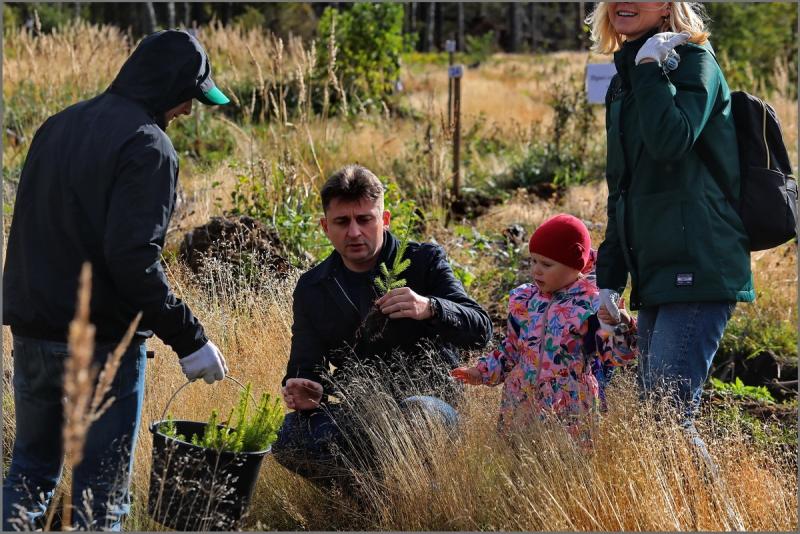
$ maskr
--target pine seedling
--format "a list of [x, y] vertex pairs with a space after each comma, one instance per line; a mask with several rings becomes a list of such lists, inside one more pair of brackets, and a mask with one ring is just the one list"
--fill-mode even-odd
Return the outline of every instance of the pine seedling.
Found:
[[243, 446], [245, 451], [259, 451], [263, 450], [277, 439], [277, 431], [280, 427], [284, 418], [284, 413], [278, 398], [272, 399], [269, 394], [262, 394], [255, 415], [247, 427], [243, 437]]
[[400, 241], [391, 269], [387, 267], [385, 261], [379, 265], [380, 274], [374, 281], [375, 285], [380, 292], [381, 297], [390, 291], [405, 286], [407, 282], [406, 279], [398, 277], [411, 265], [410, 259], [403, 259], [409, 241], [410, 227], [410, 222]]
[[159, 427], [159, 431], [166, 436], [175, 439], [179, 441], [186, 441], [186, 437], [184, 435], [177, 432], [177, 427], [175, 421], [170, 414], [168, 415], [167, 420], [161, 423]]
[[[249, 401], [251, 397], [252, 386], [249, 382], [240, 395], [237, 405], [232, 409], [225, 423], [220, 424], [218, 411], [214, 409], [201, 437], [195, 433], [191, 439], [191, 444], [206, 448], [232, 452], [249, 452], [262, 451], [277, 439], [277, 432], [284, 420], [284, 412], [278, 398], [273, 398], [268, 394], [262, 394], [253, 415], [248, 418]], [[160, 427], [161, 431], [172, 437], [177, 433], [174, 422], [170, 416]], [[177, 436], [182, 440], [183, 436]]]

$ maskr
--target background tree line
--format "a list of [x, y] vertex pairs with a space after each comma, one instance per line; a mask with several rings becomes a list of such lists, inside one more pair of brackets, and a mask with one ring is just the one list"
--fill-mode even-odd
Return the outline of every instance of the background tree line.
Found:
[[[487, 51], [500, 51], [516, 53], [587, 49], [590, 43], [584, 19], [593, 8], [595, 2], [459, 2], [402, 2], [402, 25], [388, 25], [394, 31], [402, 31], [403, 50], [392, 51], [393, 56], [410, 49], [420, 52], [443, 51], [446, 39], [455, 39], [459, 52], [480, 47]], [[4, 3], [4, 30], [26, 26], [37, 31], [46, 32], [76, 17], [100, 24], [111, 24], [125, 29], [136, 39], [159, 28], [201, 26], [215, 20], [225, 24], [238, 24], [249, 28], [261, 27], [283, 37], [291, 34], [305, 39], [320, 38], [322, 29], [319, 23], [328, 7], [342, 12], [353, 9], [354, 4], [345, 2], [282, 3], [194, 2], [144, 2], [136, 4], [74, 2], [70, 3]], [[770, 88], [779, 84], [794, 94], [797, 74], [797, 6], [793, 3], [737, 3], [716, 2], [703, 4], [711, 21], [712, 41], [721, 59], [731, 86], [752, 89], [756, 82]]]

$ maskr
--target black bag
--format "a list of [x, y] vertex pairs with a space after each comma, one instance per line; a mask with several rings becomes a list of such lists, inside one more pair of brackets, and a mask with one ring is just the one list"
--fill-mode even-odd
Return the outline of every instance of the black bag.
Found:
[[732, 113], [736, 129], [740, 165], [741, 185], [739, 203], [735, 203], [727, 193], [728, 199], [736, 209], [743, 223], [750, 240], [750, 251], [757, 251], [776, 247], [796, 237], [797, 194], [797, 183], [793, 174], [778, 119], [773, 108], [759, 98], [742, 91], [733, 91], [731, 95]]

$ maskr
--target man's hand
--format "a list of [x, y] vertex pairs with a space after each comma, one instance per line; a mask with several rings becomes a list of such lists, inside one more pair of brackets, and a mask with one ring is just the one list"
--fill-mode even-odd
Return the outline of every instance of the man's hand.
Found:
[[464, 383], [472, 385], [481, 385], [483, 382], [481, 372], [475, 367], [458, 367], [450, 371], [450, 376]]
[[649, 38], [642, 46], [635, 57], [635, 64], [638, 65], [649, 60], [654, 61], [662, 65], [674, 48], [687, 42], [691, 36], [688, 32], [677, 33], [671, 32], [664, 32], [658, 33]]
[[287, 380], [286, 384], [281, 390], [284, 401], [289, 408], [295, 410], [308, 410], [318, 408], [323, 394], [323, 386], [319, 383], [308, 379], [298, 378], [292, 378]]
[[382, 313], [388, 315], [390, 319], [408, 318], [416, 320], [425, 320], [431, 318], [431, 313], [428, 298], [418, 295], [414, 291], [407, 287], [402, 287], [390, 291], [375, 302]]
[[222, 380], [228, 371], [227, 365], [223, 356], [217, 347], [209, 340], [203, 347], [189, 355], [179, 360], [183, 372], [189, 381], [202, 377], [206, 383], [210, 384], [218, 380]]

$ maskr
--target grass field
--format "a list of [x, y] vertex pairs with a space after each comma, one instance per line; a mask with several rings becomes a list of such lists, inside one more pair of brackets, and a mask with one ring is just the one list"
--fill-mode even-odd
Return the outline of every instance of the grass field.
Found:
[[[555, 197], [546, 200], [525, 190], [503, 189], [509, 175], [539, 143], [552, 141], [555, 97], [579, 91], [585, 62], [609, 60], [578, 51], [543, 55], [495, 55], [466, 73], [463, 83], [464, 187], [499, 194], [503, 200], [476, 218], [445, 225], [445, 203], [450, 185], [452, 135], [443, 121], [448, 89], [443, 67], [415, 56], [404, 63], [404, 91], [390, 109], [310, 115], [302, 105], [290, 110], [278, 102], [270, 108], [265, 123], [196, 106], [194, 115], [170, 132], [182, 157], [180, 201], [168, 233], [168, 275], [177, 294], [188, 303], [227, 358], [231, 376], [252, 382], [256, 392], [278, 393], [288, 357], [291, 335], [291, 294], [298, 272], [280, 280], [265, 270], [256, 289], [244, 287], [223, 267], [201, 281], [173, 257], [184, 232], [242, 204], [231, 195], [259, 182], [275, 206], [300, 206], [296, 213], [277, 210], [267, 224], [288, 224], [280, 236], [305, 244], [318, 259], [324, 240], [319, 229], [293, 224], [293, 220], [314, 221], [318, 215], [317, 189], [328, 174], [346, 163], [360, 162], [396, 186], [399, 209], [409, 210], [408, 198], [426, 214], [423, 236], [443, 244], [454, 264], [470, 274], [469, 292], [502, 324], [504, 294], [526, 277], [526, 250], [507, 252], [500, 233], [511, 224], [521, 224], [528, 233], [547, 217], [562, 210], [588, 221], [595, 246], [603, 239], [606, 191], [601, 171], [560, 190]], [[272, 530], [797, 530], [796, 459], [770, 422], [755, 421], [761, 432], [707, 410], [698, 424], [722, 473], [715, 478], [698, 459], [677, 427], [668, 423], [656, 424], [650, 414], [665, 407], [645, 407], [637, 401], [631, 373], [622, 373], [609, 390], [610, 409], [598, 428], [595, 449], [582, 453], [553, 428], [535, 428], [512, 444], [494, 432], [500, 389], [471, 388], [463, 410], [463, 425], [455, 436], [435, 424], [420, 421], [376, 423], [370, 439], [381, 445], [385, 480], [364, 479], [363, 488], [373, 506], [365, 510], [339, 494], [322, 491], [268, 459], [262, 469], [247, 528]], [[3, 158], [6, 233], [18, 175], [34, 130], [50, 113], [105, 89], [131, 49], [125, 35], [113, 29], [82, 25], [37, 38], [21, 32], [4, 37], [3, 94], [6, 107]], [[271, 89], [314, 83], [308, 74], [312, 50], [307, 43], [286, 43], [230, 28], [203, 28], [200, 36], [211, 56], [217, 83], [246, 109]], [[768, 348], [797, 363], [797, 245], [793, 243], [751, 256], [758, 300], [736, 310], [728, 343]], [[175, 354], [155, 338], [147, 343], [157, 356], [149, 363], [142, 430], [139, 437], [133, 481], [134, 509], [124, 527], [128, 530], [156, 530], [145, 512], [152, 440], [146, 426], [159, 418], [170, 395], [185, 382]], [[173, 416], [205, 421], [212, 406], [227, 412], [239, 392], [230, 383], [194, 384], [182, 391]], [[4, 469], [8, 463], [14, 430], [9, 331], [3, 326], [3, 377]], [[780, 115], [792, 161], [797, 161], [797, 103], [777, 92], [769, 98]], [[587, 161], [603, 161], [605, 138], [603, 107], [595, 107], [584, 147]], [[574, 147], [577, 127], [569, 122], [563, 146]], [[398, 408], [388, 401], [379, 407], [389, 414]], [[796, 437], [796, 419], [786, 435]]]

